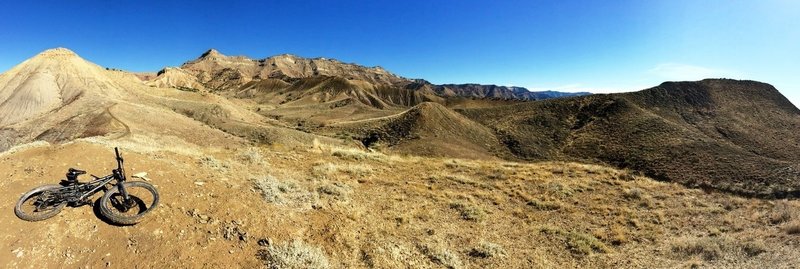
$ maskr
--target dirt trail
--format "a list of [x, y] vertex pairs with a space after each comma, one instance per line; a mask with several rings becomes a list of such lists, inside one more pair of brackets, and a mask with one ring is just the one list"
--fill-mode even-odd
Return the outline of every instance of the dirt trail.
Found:
[[126, 130], [122, 133], [110, 138], [114, 140], [129, 136], [131, 133], [131, 128], [124, 122], [117, 117], [111, 112], [111, 108], [115, 107], [119, 104], [117, 103], [114, 104], [106, 108], [105, 110], [111, 118], [122, 124], [125, 129]]

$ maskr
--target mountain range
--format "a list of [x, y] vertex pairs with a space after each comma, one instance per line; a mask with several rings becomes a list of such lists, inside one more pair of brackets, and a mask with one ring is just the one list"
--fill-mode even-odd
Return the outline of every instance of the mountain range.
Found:
[[[800, 251], [800, 154], [800, 111], [773, 86], [757, 81], [722, 79], [664, 83], [636, 92], [606, 94], [531, 92], [523, 88], [474, 84], [434, 84], [422, 79], [406, 79], [379, 67], [366, 67], [323, 58], [309, 59], [286, 54], [258, 60], [208, 51], [182, 65], [144, 74], [98, 66], [67, 49], [49, 49], [0, 74], [0, 168], [5, 178], [0, 183], [0, 266], [19, 268], [139, 266], [145, 268], [481, 268], [791, 268], [800, 262], [795, 254]], [[68, 208], [53, 218], [33, 223], [20, 220], [11, 212], [19, 196], [37, 186], [57, 183], [70, 166], [98, 174], [115, 169], [114, 147], [121, 150], [130, 180], [150, 181], [161, 195], [160, 204], [135, 226], [104, 225], [91, 207]]]
[[[309, 59], [287, 54], [256, 60], [240, 56], [226, 56], [212, 49], [178, 67], [166, 68], [154, 74], [138, 74], [100, 67], [85, 60], [66, 48], [47, 50], [0, 75], [0, 149], [36, 140], [59, 143], [81, 138], [135, 130], [165, 134], [184, 143], [205, 144], [221, 142], [229, 137], [266, 144], [302, 142], [317, 139], [340, 144], [355, 143], [360, 146], [390, 152], [469, 158], [499, 158], [511, 160], [566, 160], [606, 164], [638, 171], [658, 179], [748, 195], [769, 196], [797, 196], [800, 189], [798, 160], [800, 112], [772, 86], [760, 82], [716, 79], [693, 82], [670, 82], [635, 93], [585, 95], [581, 93], [531, 92], [523, 88], [474, 84], [433, 84], [421, 79], [406, 79], [379, 67], [366, 67], [324, 58]], [[189, 130], [203, 135], [183, 136]]]

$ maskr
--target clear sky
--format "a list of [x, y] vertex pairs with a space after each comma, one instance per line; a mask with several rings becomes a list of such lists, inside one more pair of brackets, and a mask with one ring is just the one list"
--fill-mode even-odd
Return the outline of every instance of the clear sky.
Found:
[[107, 1], [6, 1], [0, 9], [0, 70], [4, 71], [47, 48], [67, 47], [98, 65], [136, 71], [156, 71], [165, 66], [177, 66], [213, 47], [228, 55], [244, 55], [257, 58], [286, 53], [309, 57], [327, 57], [369, 66], [379, 65], [404, 77], [423, 78], [435, 83], [476, 83], [523, 86], [535, 90], [610, 92], [640, 90], [668, 80], [694, 80], [710, 77], [721, 77], [757, 80], [773, 84], [796, 104], [800, 104], [800, 0], [756, 0], [542, 1], [381, 1], [288, 1], [281, 1]]

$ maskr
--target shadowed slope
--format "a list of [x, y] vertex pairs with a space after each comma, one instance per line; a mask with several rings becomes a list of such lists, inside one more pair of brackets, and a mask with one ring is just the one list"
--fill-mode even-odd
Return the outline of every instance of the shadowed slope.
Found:
[[463, 110], [466, 115], [494, 129], [507, 148], [517, 157], [530, 160], [563, 159], [593, 160], [642, 171], [656, 178], [746, 194], [770, 196], [797, 195], [800, 188], [800, 168], [797, 164], [800, 158], [794, 153], [799, 151], [800, 133], [796, 132], [800, 126], [800, 112], [771, 86], [758, 82], [725, 80], [705, 80], [699, 82], [665, 83], [657, 87], [635, 93], [602, 95], [537, 102], [496, 108]]

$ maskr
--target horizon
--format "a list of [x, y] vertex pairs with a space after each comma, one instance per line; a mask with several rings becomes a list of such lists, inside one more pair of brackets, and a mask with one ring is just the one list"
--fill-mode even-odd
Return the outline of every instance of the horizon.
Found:
[[194, 59], [212, 47], [227, 55], [259, 59], [286, 53], [311, 58], [330, 58], [366, 66], [379, 66], [402, 77], [424, 79], [436, 84], [474, 83], [524, 87], [532, 91], [555, 91], [605, 93], [637, 91], [656, 86], [665, 81], [693, 81], [708, 78], [724, 78], [759, 81], [773, 85], [797, 107], [800, 102], [800, 79], [795, 76], [800, 58], [795, 44], [800, 44], [800, 3], [789, 1], [775, 0], [754, 3], [719, 1], [696, 3], [689, 1], [663, 1], [643, 3], [625, 1], [609, 4], [521, 2], [502, 2], [487, 6], [478, 1], [379, 3], [355, 1], [330, 5], [326, 2], [293, 3], [289, 2], [259, 3], [239, 2], [216, 5], [205, 2], [189, 5], [156, 2], [73, 4], [56, 2], [46, 4], [12, 3], [0, 13], [0, 25], [6, 26], [0, 37], [8, 42], [0, 43], [0, 71], [4, 72], [45, 49], [64, 47], [101, 66], [136, 72], [153, 72]]

